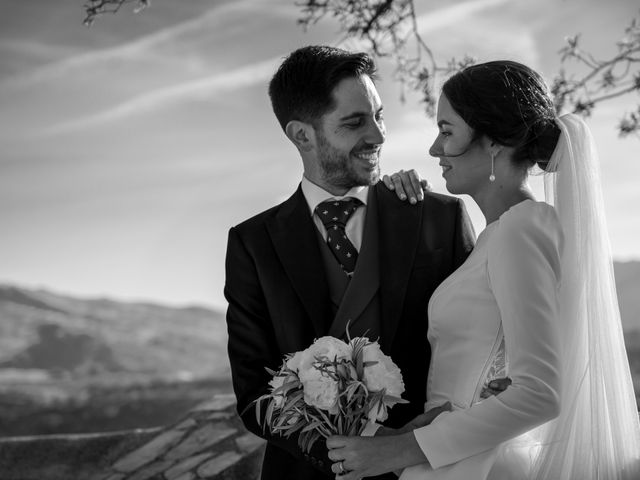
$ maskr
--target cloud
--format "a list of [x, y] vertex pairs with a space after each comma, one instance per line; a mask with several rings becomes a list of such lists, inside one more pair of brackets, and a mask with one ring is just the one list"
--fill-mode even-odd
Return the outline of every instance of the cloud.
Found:
[[423, 34], [429, 32], [448, 26], [461, 21], [471, 15], [476, 14], [484, 10], [502, 5], [510, 2], [512, 0], [472, 0], [448, 7], [426, 13], [417, 17], [417, 21], [419, 33]]
[[0, 82], [0, 88], [7, 89], [31, 87], [36, 84], [68, 76], [75, 71], [84, 71], [116, 60], [145, 58], [153, 48], [170, 43], [181, 36], [207, 28], [212, 29], [219, 25], [224, 25], [228, 19], [225, 14], [229, 14], [237, 12], [246, 12], [247, 8], [254, 4], [256, 0], [243, 0], [214, 7], [192, 19], [159, 30], [125, 44], [110, 48], [78, 54], [74, 56], [42, 66], [26, 73], [13, 76]]
[[280, 56], [245, 66], [222, 74], [218, 74], [200, 79], [158, 89], [142, 94], [101, 112], [56, 125], [46, 129], [42, 132], [46, 135], [53, 135], [71, 132], [100, 125], [138, 114], [177, 104], [189, 100], [203, 100], [222, 93], [252, 86], [266, 81], [273, 73], [281, 61]]

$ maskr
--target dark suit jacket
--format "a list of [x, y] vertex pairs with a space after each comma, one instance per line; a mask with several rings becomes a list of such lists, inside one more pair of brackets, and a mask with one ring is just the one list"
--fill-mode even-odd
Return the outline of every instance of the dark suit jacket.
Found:
[[[299, 188], [288, 200], [232, 228], [229, 233], [226, 266], [225, 296], [229, 303], [227, 318], [229, 338], [228, 349], [238, 410], [247, 429], [268, 440], [263, 463], [262, 479], [319, 479], [334, 478], [323, 442], [317, 442], [310, 456], [302, 453], [294, 436], [288, 439], [267, 433], [257, 423], [254, 407], [247, 408], [251, 402], [267, 391], [270, 378], [264, 367], [278, 369], [284, 354], [306, 349], [316, 338], [326, 335], [332, 323], [329, 292], [315, 227], [302, 192]], [[465, 260], [473, 246], [475, 236], [463, 203], [455, 198], [428, 192], [424, 200], [416, 205], [401, 201], [380, 182], [368, 198], [377, 202], [379, 262], [380, 271], [381, 347], [401, 369], [406, 389], [403, 397], [411, 403], [392, 407], [387, 425], [398, 428], [423, 411], [430, 350], [427, 340], [427, 304], [434, 289]]]

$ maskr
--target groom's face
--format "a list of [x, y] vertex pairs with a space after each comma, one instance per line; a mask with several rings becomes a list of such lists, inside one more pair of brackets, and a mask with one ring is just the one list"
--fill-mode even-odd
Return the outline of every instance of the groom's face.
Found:
[[321, 117], [315, 129], [316, 137], [316, 149], [317, 173], [320, 177], [318, 183], [342, 189], [375, 184], [379, 179], [380, 174], [379, 161], [380, 150], [385, 138], [386, 131], [382, 115], [382, 103], [372, 80], [367, 76], [344, 78], [333, 90], [335, 108]]

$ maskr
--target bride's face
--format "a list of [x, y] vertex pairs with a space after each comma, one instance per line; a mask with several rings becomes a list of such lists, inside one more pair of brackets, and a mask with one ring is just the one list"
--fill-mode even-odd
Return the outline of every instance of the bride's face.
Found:
[[473, 194], [483, 185], [487, 183], [491, 170], [490, 156], [483, 146], [483, 139], [475, 136], [472, 128], [455, 112], [446, 96], [442, 94], [439, 99], [437, 113], [437, 122], [439, 130], [439, 134], [429, 150], [429, 154], [440, 159], [439, 165], [443, 168], [442, 175], [446, 182], [447, 191], [454, 194]]

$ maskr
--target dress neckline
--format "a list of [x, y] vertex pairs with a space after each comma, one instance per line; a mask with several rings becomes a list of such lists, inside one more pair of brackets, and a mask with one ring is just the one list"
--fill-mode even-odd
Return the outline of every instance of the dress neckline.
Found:
[[509, 212], [520, 207], [521, 206], [529, 202], [538, 203], [542, 203], [532, 198], [527, 198], [511, 206], [500, 215], [497, 219], [486, 225], [485, 230], [489, 227], [498, 223], [502, 218], [505, 215]]
[[476, 243], [479, 242], [481, 237], [485, 236], [485, 232], [488, 232], [492, 230], [499, 224], [501, 219], [509, 212], [515, 209], [517, 209], [524, 204], [529, 203], [527, 202], [540, 203], [536, 199], [527, 198], [511, 206], [500, 215], [497, 219], [486, 225], [484, 229], [480, 233], [477, 238]]

